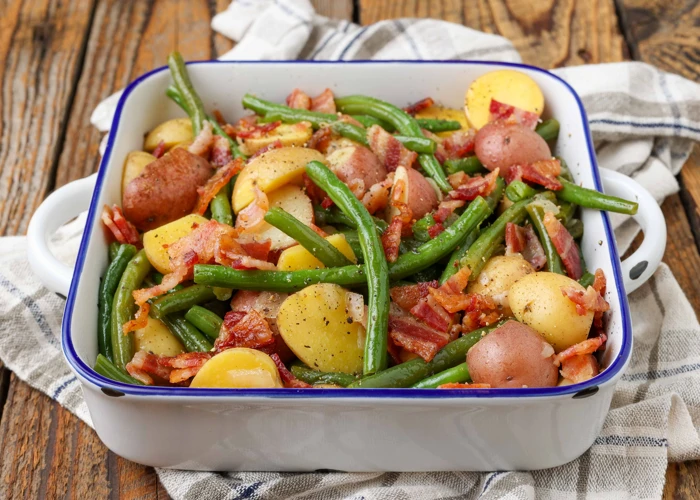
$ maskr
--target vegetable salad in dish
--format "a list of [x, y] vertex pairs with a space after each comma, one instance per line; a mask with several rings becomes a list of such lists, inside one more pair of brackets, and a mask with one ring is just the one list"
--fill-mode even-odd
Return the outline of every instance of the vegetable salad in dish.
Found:
[[584, 231], [580, 210], [593, 209], [635, 214], [638, 204], [575, 185], [565, 163], [551, 154], [560, 129], [556, 118], [541, 119], [547, 105], [540, 89], [528, 75], [514, 70], [493, 71], [467, 83], [464, 109], [446, 108], [427, 97], [405, 107], [363, 95], [337, 96], [328, 88], [315, 97], [295, 88], [281, 104], [247, 93], [241, 103], [251, 113], [230, 124], [218, 110], [207, 110], [191, 83], [181, 56], [174, 52], [168, 60], [172, 82], [166, 93], [188, 116], [163, 122], [146, 135], [143, 150], [130, 152], [123, 167], [121, 205], [105, 206], [101, 217], [112, 241], [99, 295], [97, 373], [116, 381], [130, 384], [219, 388], [416, 388], [463, 389], [545, 387], [582, 382], [600, 373], [596, 352], [605, 348], [606, 279], [602, 270], [588, 270], [578, 245]]

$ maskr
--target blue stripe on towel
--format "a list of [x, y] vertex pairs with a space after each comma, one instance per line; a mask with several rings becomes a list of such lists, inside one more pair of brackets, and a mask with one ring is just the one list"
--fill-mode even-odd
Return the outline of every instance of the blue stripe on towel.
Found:
[[670, 124], [661, 122], [649, 123], [642, 123], [629, 121], [606, 119], [594, 119], [589, 121], [590, 124], [594, 124], [599, 123], [611, 125], [619, 125], [630, 126], [638, 128], [662, 128], [681, 129], [696, 133], [700, 133], [700, 128], [679, 124], [678, 123]]
[[0, 276], [0, 285], [4, 288], [11, 294], [19, 298], [25, 306], [30, 312], [34, 318], [49, 344], [60, 349], [60, 344], [58, 340], [52, 333], [45, 316], [44, 316], [36, 302], [29, 296], [25, 294], [11, 283], [8, 279], [1, 275]]
[[77, 381], [77, 379], [74, 375], [60, 385], [54, 392], [52, 396], [52, 399], [56, 400], [62, 391], [67, 387], [72, 384], [72, 383]]
[[633, 374], [626, 374], [622, 376], [622, 379], [626, 381], [636, 381], [651, 380], [669, 377], [695, 371], [700, 370], [700, 364], [695, 363], [693, 364], [683, 365], [675, 368], [651, 371]]

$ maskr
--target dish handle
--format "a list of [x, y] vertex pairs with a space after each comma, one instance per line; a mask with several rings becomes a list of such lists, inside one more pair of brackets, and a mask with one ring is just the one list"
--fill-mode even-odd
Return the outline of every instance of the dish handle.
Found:
[[626, 293], [630, 294], [649, 279], [660, 264], [666, 247], [667, 233], [665, 220], [660, 207], [651, 194], [637, 182], [628, 176], [608, 169], [601, 169], [600, 174], [606, 194], [637, 201], [639, 205], [638, 213], [632, 217], [641, 227], [644, 234], [643, 242], [637, 250], [627, 258], [621, 261], [621, 269]]
[[74, 218], [89, 207], [96, 180], [96, 173], [85, 178], [69, 183], [50, 194], [38, 208], [33, 215], [28, 227], [27, 236], [27, 252], [28, 260], [33, 271], [46, 287], [56, 293], [67, 296], [73, 273], [73, 268], [59, 261], [51, 252], [48, 245], [49, 239], [62, 225]]

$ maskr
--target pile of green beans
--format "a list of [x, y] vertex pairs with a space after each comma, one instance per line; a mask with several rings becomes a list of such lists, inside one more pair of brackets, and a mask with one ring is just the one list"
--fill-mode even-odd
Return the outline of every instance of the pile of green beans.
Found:
[[309, 384], [332, 384], [342, 387], [346, 387], [355, 381], [357, 378], [353, 375], [341, 372], [322, 372], [310, 369], [302, 364], [296, 363], [291, 366], [291, 373], [297, 378]]
[[216, 340], [219, 335], [223, 321], [216, 313], [198, 305], [193, 305], [185, 314], [185, 319], [212, 340]]

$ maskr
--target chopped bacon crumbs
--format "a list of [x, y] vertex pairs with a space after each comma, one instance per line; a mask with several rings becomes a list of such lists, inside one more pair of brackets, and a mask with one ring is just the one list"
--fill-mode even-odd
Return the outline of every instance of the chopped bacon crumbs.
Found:
[[312, 385], [309, 384], [298, 379], [289, 371], [276, 353], [270, 355], [274, 362], [277, 367], [280, 377], [286, 388], [312, 388]]
[[259, 312], [253, 309], [246, 312], [238, 311], [230, 311], [225, 315], [219, 336], [215, 342], [214, 348], [216, 352], [220, 352], [230, 348], [243, 347], [253, 349], [257, 349], [271, 345], [275, 343], [272, 331], [269, 324]]
[[494, 171], [484, 176], [465, 177], [463, 182], [455, 189], [449, 193], [449, 197], [454, 200], [471, 201], [480, 196], [488, 196], [494, 189], [499, 174], [499, 170], [497, 167]]
[[170, 357], [161, 356], [145, 351], [137, 351], [132, 359], [126, 366], [127, 372], [133, 377], [147, 385], [155, 385], [154, 376], [160, 384], [180, 384], [195, 376], [201, 367], [213, 356], [209, 353], [195, 352], [185, 353]]
[[438, 222], [432, 226], [429, 227], [427, 231], [430, 238], [432, 239], [436, 237], [443, 232], [444, 232], [445, 228], [442, 223]]
[[431, 97], [427, 97], [410, 105], [402, 109], [410, 115], [414, 115], [421, 111], [422, 111], [434, 105], [434, 101]]
[[281, 121], [272, 122], [263, 124], [256, 124], [249, 128], [239, 128], [236, 133], [236, 136], [243, 139], [252, 138], [259, 138], [274, 130], [281, 125]]
[[363, 206], [367, 209], [370, 214], [374, 214], [381, 210], [385, 209], [389, 203], [389, 196], [391, 188], [393, 184], [393, 177], [388, 177], [387, 179], [371, 186], [363, 196], [362, 200]]
[[146, 327], [148, 323], [148, 317], [150, 310], [150, 304], [146, 302], [138, 309], [133, 319], [125, 323], [122, 328], [124, 334], [141, 329]]
[[197, 189], [198, 195], [198, 199], [193, 210], [193, 213], [201, 215], [205, 213], [208, 206], [211, 201], [224, 186], [237, 174], [244, 168], [244, 161], [241, 157], [231, 161], [223, 167], [219, 168], [212, 177], [209, 178], [205, 184]]
[[187, 148], [188, 152], [203, 157], [207, 158], [210, 150], [214, 142], [213, 128], [210, 122], [205, 120], [203, 123], [201, 130], [192, 143]]
[[391, 134], [378, 125], [373, 125], [367, 129], [367, 139], [371, 150], [386, 167], [389, 172], [393, 172], [400, 166], [410, 168], [417, 158], [417, 153], [409, 150]]
[[269, 201], [267, 196], [256, 184], [254, 187], [255, 200], [239, 212], [236, 218], [235, 227], [243, 233], [250, 232], [254, 232], [265, 222], [264, 217], [269, 209]]
[[[257, 259], [247, 254], [243, 247], [243, 243], [240, 243], [232, 237], [228, 235], [224, 235], [216, 242], [215, 251], [215, 262], [228, 267], [239, 270], [259, 269], [262, 270], [275, 270], [276, 266], [266, 260], [261, 259]], [[270, 241], [266, 240], [263, 244]]]
[[486, 383], [447, 383], [441, 385], [436, 388], [441, 389], [487, 389], [491, 388], [491, 385]]
[[562, 261], [568, 276], [575, 280], [581, 279], [582, 269], [579, 252], [574, 239], [562, 223], [550, 212], [546, 212], [543, 220], [545, 228]]
[[334, 114], [337, 112], [333, 92], [327, 87], [322, 93], [315, 97], [311, 99], [310, 108], [311, 111], [325, 113], [330, 114]]
[[118, 205], [113, 205], [111, 209], [105, 204], [101, 216], [101, 220], [114, 236], [117, 242], [124, 244], [127, 243], [141, 247], [141, 242], [140, 237], [138, 232], [134, 225], [125, 218], [121, 209]]
[[546, 160], [542, 160], [529, 164], [519, 164], [513, 165], [509, 168], [506, 180], [508, 184], [516, 180], [524, 180], [541, 185], [550, 190], [561, 190], [563, 186], [557, 178], [561, 172], [561, 162], [557, 159], [550, 159]]
[[268, 240], [258, 241], [254, 240], [248, 241], [240, 241], [240, 245], [246, 253], [246, 254], [255, 259], [266, 261], [268, 260], [271, 248], [271, 240], [267, 239]]
[[466, 204], [464, 200], [455, 200], [446, 198], [439, 204], [437, 210], [433, 214], [433, 219], [438, 223], [444, 223], [447, 219], [456, 209], [460, 208]]
[[212, 113], [217, 123], [222, 126], [226, 124], [227, 123], [221, 112], [217, 109], [216, 109], [212, 111]]
[[324, 200], [328, 199], [330, 201], [330, 205], [322, 207], [325, 208], [329, 208], [333, 203], [327, 195], [326, 192], [316, 185], [306, 173], [302, 174], [302, 178], [307, 196], [316, 204], [323, 204]]
[[535, 233], [531, 225], [522, 227], [509, 222], [506, 226], [505, 240], [506, 242], [506, 255], [522, 254], [523, 258], [527, 261], [537, 270], [543, 269], [547, 261], [544, 250], [539, 239]]
[[578, 383], [583, 382], [592, 378], [598, 374], [600, 370], [598, 360], [591, 354], [582, 354], [573, 356], [564, 360], [562, 360], [560, 372], [563, 378], [574, 383]]
[[[604, 298], [606, 293], [606, 279], [602, 269], [597, 269], [594, 274], [594, 282], [592, 286], [595, 291], [599, 294], [599, 296]], [[594, 318], [593, 325], [594, 329], [599, 331], [603, 329], [603, 325], [602, 320], [604, 311], [600, 310], [596, 310], [594, 314]]]
[[459, 130], [454, 132], [450, 136], [439, 142], [436, 151], [436, 155], [441, 163], [449, 159], [458, 159], [463, 158], [474, 151], [475, 147], [475, 132], [472, 128], [468, 130]]
[[509, 123], [514, 123], [519, 124], [534, 130], [539, 120], [539, 116], [535, 113], [524, 110], [508, 104], [502, 103], [492, 98], [490, 105], [490, 121], [500, 120]]
[[[432, 293], [419, 301], [410, 311], [412, 315], [421, 320], [427, 325], [442, 332], [448, 332], [452, 323], [452, 317], [449, 313], [434, 297]], [[430, 289], [431, 293], [434, 290]]]
[[218, 168], [223, 167], [233, 160], [230, 146], [227, 139], [221, 136], [217, 135], [214, 138], [213, 145], [210, 154], [210, 162], [213, 166]]
[[570, 287], [561, 287], [562, 294], [574, 303], [578, 314], [582, 316], [587, 314], [588, 312], [601, 313], [609, 310], [609, 305], [601, 295], [590, 285], [584, 292], [572, 286]]
[[457, 294], [462, 293], [465, 288], [467, 287], [469, 279], [471, 275], [471, 270], [466, 266], [462, 267], [443, 284], [440, 288], [441, 291], [446, 293]]
[[412, 212], [409, 206], [401, 201], [404, 197], [404, 193], [407, 191], [408, 187], [402, 178], [395, 178], [393, 185], [392, 196], [390, 202], [395, 214], [392, 218], [387, 228], [381, 236], [381, 240], [387, 260], [393, 263], [398, 257], [401, 238], [403, 228], [411, 222], [412, 218]]
[[434, 357], [437, 352], [449, 342], [450, 338], [448, 333], [439, 331], [419, 321], [396, 306], [390, 309], [389, 326], [390, 337], [395, 344], [410, 352], [417, 354], [425, 360], [429, 362]]
[[587, 354], [591, 354], [597, 351], [606, 343], [607, 336], [603, 333], [598, 336], [590, 338], [576, 344], [566, 349], [555, 355], [554, 361], [557, 366], [564, 361], [573, 357]]
[[277, 139], [271, 143], [259, 149], [249, 157], [247, 161], [248, 163], [255, 158], [269, 151], [283, 147], [281, 140]]
[[172, 368], [169, 377], [170, 383], [177, 384], [185, 381], [195, 376], [208, 360], [212, 357], [212, 353], [200, 352], [188, 352], [172, 357], [159, 357], [158, 362], [161, 366]]
[[429, 293], [429, 288], [436, 288], [440, 285], [436, 279], [435, 281], [425, 282], [421, 282], [414, 285], [404, 285], [390, 288], [390, 294], [391, 300], [397, 305], [406, 311], [409, 311], [418, 304], [421, 299], [428, 297]]
[[287, 96], [286, 101], [287, 106], [294, 109], [304, 109], [309, 110], [311, 107], [311, 98], [304, 92], [297, 88], [296, 88]]
[[166, 146], [165, 141], [161, 140], [153, 151], [152, 154], [155, 158], [160, 158], [165, 154], [166, 150]]
[[308, 148], [317, 150], [325, 155], [333, 137], [330, 127], [321, 127], [313, 134], [307, 145]]

